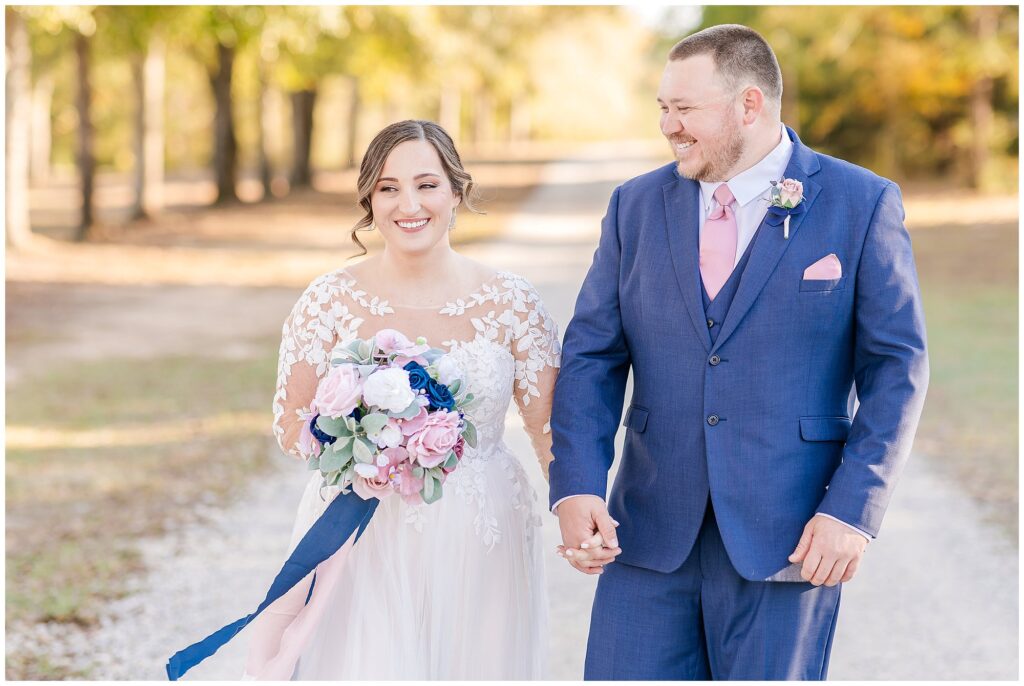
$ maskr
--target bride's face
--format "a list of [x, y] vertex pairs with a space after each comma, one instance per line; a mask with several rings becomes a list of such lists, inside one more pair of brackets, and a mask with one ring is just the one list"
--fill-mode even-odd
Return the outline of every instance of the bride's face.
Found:
[[371, 196], [371, 203], [374, 221], [389, 249], [416, 254], [428, 252], [442, 241], [447, 244], [452, 213], [461, 199], [454, 193], [436, 150], [427, 141], [415, 140], [401, 143], [392, 150], [387, 159]]

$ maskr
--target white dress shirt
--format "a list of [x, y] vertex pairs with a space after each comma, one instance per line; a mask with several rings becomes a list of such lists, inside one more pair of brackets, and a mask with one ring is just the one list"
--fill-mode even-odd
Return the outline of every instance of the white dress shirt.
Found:
[[[701, 209], [698, 213], [699, 231], [702, 235], [706, 217], [720, 205], [714, 198], [714, 193], [722, 183], [727, 183], [735, 199], [735, 215], [737, 223], [737, 248], [733, 266], [738, 264], [766, 214], [770, 201], [771, 182], [782, 180], [793, 151], [793, 144], [788, 135], [784, 125], [780, 125], [781, 140], [769, 153], [753, 166], [737, 174], [725, 182], [700, 182]], [[817, 513], [824, 517], [838, 521], [858, 532], [870, 541], [871, 535], [826, 513]], [[552, 512], [557, 515], [557, 507], [562, 502], [577, 495], [570, 495], [557, 501], [552, 508]]]

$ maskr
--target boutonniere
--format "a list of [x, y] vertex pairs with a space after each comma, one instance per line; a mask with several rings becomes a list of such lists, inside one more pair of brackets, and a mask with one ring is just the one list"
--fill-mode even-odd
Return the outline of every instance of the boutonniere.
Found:
[[784, 228], [784, 238], [788, 240], [789, 232], [790, 217], [803, 211], [803, 186], [801, 182], [795, 179], [784, 178], [780, 181], [771, 181], [771, 197], [769, 211], [775, 219], [781, 217]]

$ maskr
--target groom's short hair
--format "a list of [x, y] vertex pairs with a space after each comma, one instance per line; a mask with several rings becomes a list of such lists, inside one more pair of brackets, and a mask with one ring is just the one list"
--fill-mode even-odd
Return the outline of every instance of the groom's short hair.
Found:
[[759, 87], [778, 115], [783, 88], [781, 71], [774, 52], [762, 36], [751, 28], [737, 24], [724, 24], [710, 27], [686, 37], [673, 46], [667, 58], [671, 61], [682, 60], [696, 55], [711, 54], [719, 74], [726, 80], [729, 87], [738, 88], [748, 82]]

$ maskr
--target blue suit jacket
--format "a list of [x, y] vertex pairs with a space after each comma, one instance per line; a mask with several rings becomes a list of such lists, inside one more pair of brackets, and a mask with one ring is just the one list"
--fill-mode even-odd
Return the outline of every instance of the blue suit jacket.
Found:
[[[633, 370], [634, 386], [621, 465], [608, 500], [610, 513], [617, 520], [622, 562], [665, 572], [678, 568], [688, 555], [699, 530], [710, 492], [721, 534], [734, 567], [747, 580], [787, 579], [788, 560], [808, 520], [819, 510], [875, 536], [911, 446], [925, 396], [928, 370], [921, 299], [898, 186], [864, 169], [810, 150], [788, 129], [795, 146], [785, 176], [803, 182], [805, 209], [792, 217], [789, 238], [766, 218], [753, 239], [749, 261], [716, 341], [712, 344], [703, 307], [698, 259], [699, 183], [679, 177], [674, 163], [624, 183], [612, 195], [595, 255], [564, 337], [562, 367], [556, 384], [552, 421], [554, 461], [550, 468], [550, 503], [572, 494], [605, 495], [628, 372]], [[831, 252], [838, 256], [844, 275], [836, 281], [803, 280], [804, 269]]]

